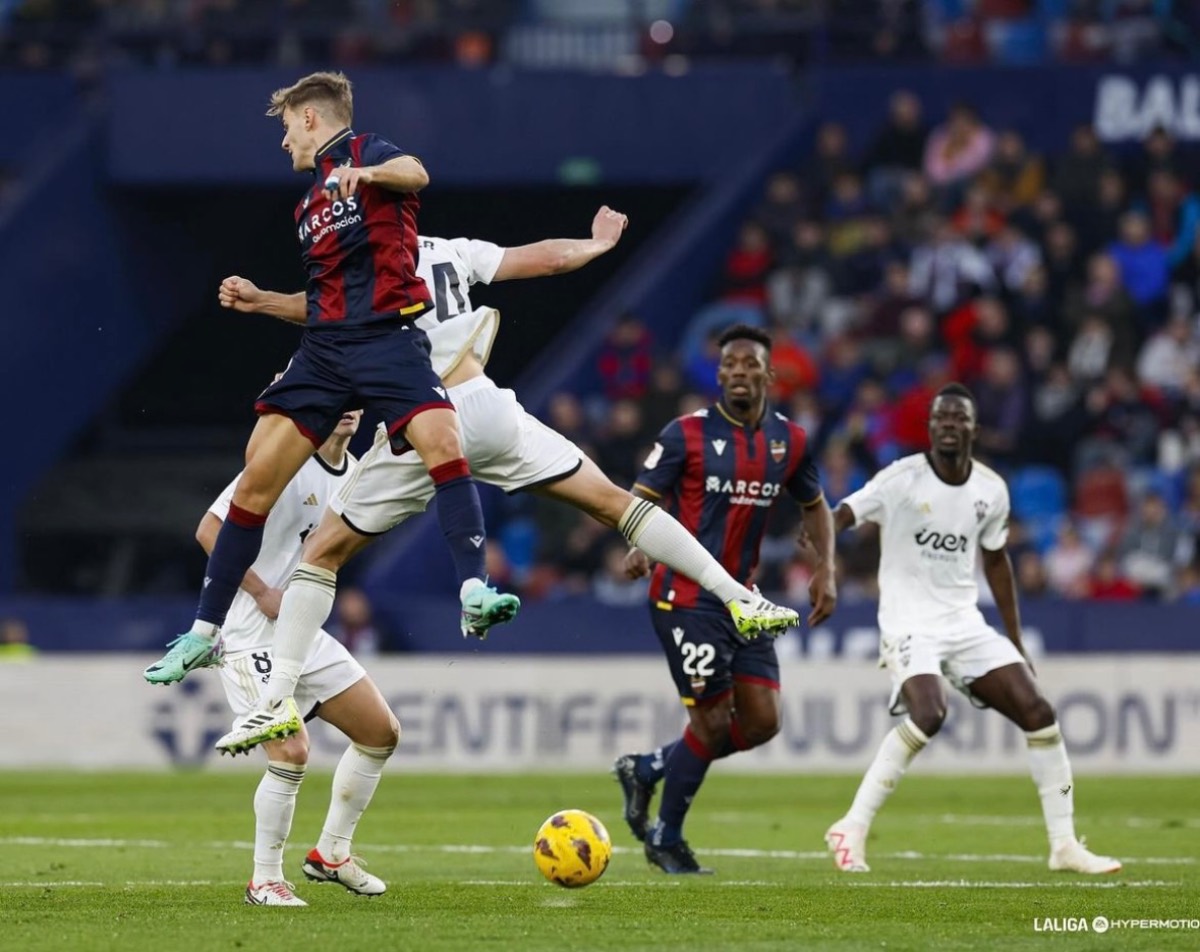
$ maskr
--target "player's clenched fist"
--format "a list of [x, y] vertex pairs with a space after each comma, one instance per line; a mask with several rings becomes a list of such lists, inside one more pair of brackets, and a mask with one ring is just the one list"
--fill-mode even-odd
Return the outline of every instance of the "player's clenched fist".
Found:
[[614, 246], [629, 222], [627, 216], [611, 209], [607, 206], [602, 206], [597, 213], [593, 221], [592, 234], [594, 239], [606, 242]]
[[239, 276], [229, 276], [222, 281], [218, 291], [218, 297], [220, 306], [246, 312], [252, 311], [259, 302], [263, 293], [253, 282]]

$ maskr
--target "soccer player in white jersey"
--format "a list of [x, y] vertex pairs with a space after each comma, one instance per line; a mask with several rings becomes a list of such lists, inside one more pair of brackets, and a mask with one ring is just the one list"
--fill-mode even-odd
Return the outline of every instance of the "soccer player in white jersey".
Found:
[[[1024, 651], [1014, 576], [1006, 547], [1010, 500], [1005, 482], [997, 473], [971, 458], [978, 427], [974, 399], [966, 386], [951, 384], [942, 389], [932, 403], [929, 426], [931, 452], [902, 458], [876, 475], [865, 487], [843, 500], [834, 513], [837, 532], [869, 522], [880, 526], [881, 545], [879, 621], [882, 659], [892, 678], [891, 712], [908, 716], [887, 735], [862, 781], [848, 813], [828, 830], [825, 839], [838, 868], [846, 872], [868, 872], [864, 843], [872, 821], [911, 763], [941, 727], [947, 711], [942, 675], [978, 706], [994, 708], [1026, 733], [1031, 773], [1039, 794], [1050, 843], [1049, 869], [1096, 874], [1118, 872], [1121, 862], [1089, 852], [1076, 837], [1073, 816], [1074, 780], [1054, 709], [1040, 691]], [[977, 606], [976, 557], [981, 549], [984, 569], [1008, 638], [988, 626]]]
[[[387, 890], [384, 881], [365, 871], [349, 851], [354, 830], [374, 794], [386, 762], [398, 743], [400, 726], [374, 683], [347, 650], [326, 632], [320, 631], [304, 661], [296, 689], [296, 700], [305, 715], [315, 715], [341, 730], [351, 742], [336, 768], [328, 813], [317, 845], [307, 854], [301, 869], [309, 880], [338, 883], [356, 894], [377, 895]], [[328, 502], [349, 479], [355, 464], [346, 447], [358, 427], [361, 410], [345, 414], [330, 437], [290, 481], [265, 523], [263, 545], [234, 599], [222, 632], [226, 651], [220, 677], [230, 706], [239, 719], [255, 708], [272, 669], [272, 629], [279, 610], [283, 586], [299, 561], [304, 538], [315, 528]], [[254, 871], [244, 894], [247, 905], [305, 906], [283, 874], [283, 854], [308, 756], [308, 736], [303, 729], [294, 736], [264, 744], [268, 765], [254, 797], [255, 826]], [[197, 539], [207, 552], [213, 546], [238, 484], [236, 477], [206, 512], [197, 531]]]
[[[590, 239], [553, 239], [507, 249], [485, 241], [420, 237], [419, 273], [430, 286], [436, 310], [417, 321], [430, 335], [433, 362], [456, 409], [473, 476], [510, 492], [529, 490], [569, 503], [620, 532], [651, 559], [667, 564], [721, 598], [742, 634], [780, 633], [799, 621], [796, 611], [775, 605], [738, 583], [705, 548], [667, 512], [613, 484], [577, 446], [527, 413], [511, 390], [497, 388], [483, 370], [498, 328], [499, 314], [488, 308], [471, 309], [470, 285], [565, 273], [579, 268], [615, 246], [628, 221], [624, 215], [603, 206], [594, 217]], [[338, 569], [375, 538], [426, 508], [434, 488], [414, 454], [393, 455], [384, 437], [379, 438], [305, 545], [303, 559], [287, 586], [274, 641], [276, 665], [264, 695], [264, 704], [218, 742], [217, 749], [236, 754], [272, 737], [287, 736], [299, 723], [288, 700], [293, 691], [296, 666], [332, 609]], [[224, 306], [297, 320], [302, 316], [303, 296], [262, 291], [241, 277], [224, 281], [219, 297]]]

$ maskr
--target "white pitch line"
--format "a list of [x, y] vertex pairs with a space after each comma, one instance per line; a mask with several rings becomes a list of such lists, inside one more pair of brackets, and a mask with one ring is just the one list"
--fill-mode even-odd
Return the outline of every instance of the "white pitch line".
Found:
[[[159, 840], [71, 839], [32, 837], [0, 838], [0, 845], [113, 848], [117, 847], [158, 849], [163, 848], [179, 849], [200, 846], [215, 849], [239, 851], [252, 848], [253, 844], [243, 841], [214, 841], [201, 844], [175, 844]], [[396, 853], [442, 853], [456, 855], [492, 855], [499, 854], [522, 855], [530, 851], [530, 846], [495, 846], [472, 844], [357, 844], [363, 852]], [[972, 863], [1045, 863], [1044, 855], [1002, 853], [996, 854], [976, 854], [968, 853], [934, 854], [916, 851], [896, 851], [873, 854], [882, 858], [919, 861], [942, 861]], [[703, 856], [757, 859], [777, 859], [799, 861], [828, 861], [827, 851], [766, 850], [733, 848], [701, 849]], [[1125, 863], [1176, 866], [1192, 866], [1198, 863], [1197, 857], [1121, 857]], [[613, 852], [619, 854], [641, 854], [641, 849], [615, 845]]]
[[147, 881], [127, 881], [114, 883], [94, 881], [50, 881], [44, 882], [30, 881], [0, 882], [0, 888], [45, 888], [90, 887], [122, 888], [178, 886], [190, 887], [201, 886], [235, 886], [244, 885], [243, 880], [223, 881], [201, 880], [151, 880]]
[[[1182, 883], [1157, 880], [1088, 882], [1066, 881], [1025, 882], [952, 880], [875, 881], [839, 878], [839, 884], [857, 888], [958, 888], [981, 889], [1070, 889], [1177, 888]], [[183, 887], [213, 886], [241, 887], [243, 880], [220, 881], [204, 880], [151, 880], [110, 883], [95, 881], [22, 881], [0, 882], [0, 888], [55, 888], [88, 887], [96, 888]], [[684, 884], [680, 881], [617, 881], [593, 883], [593, 888], [678, 888]], [[727, 880], [715, 877], [695, 879], [691, 882], [722, 887], [780, 887], [784, 884], [767, 880]], [[533, 880], [496, 880], [467, 880], [457, 883], [462, 886], [544, 887], [549, 888], [550, 884]]]
[[136, 839], [96, 839], [35, 837], [20, 836], [14, 837], [0, 838], [0, 845], [53, 846], [75, 848], [113, 848], [117, 847], [154, 848], [166, 848], [173, 845], [162, 840]]
[[1018, 882], [998, 881], [992, 882], [960, 880], [913, 881], [894, 881], [880, 882], [856, 880], [846, 880], [844, 884], [855, 887], [894, 888], [961, 888], [1044, 889], [1050, 888], [1081, 889], [1150, 888], [1179, 887], [1182, 883], [1156, 880], [1130, 881], [1083, 882], [1071, 881]]
[[[932, 821], [943, 824], [964, 826], [1043, 827], [1043, 819], [1033, 816], [971, 815], [948, 813], [937, 816]], [[1135, 816], [1120, 818], [1089, 818], [1086, 825], [1101, 826], [1124, 826], [1133, 828], [1170, 829], [1167, 824], [1173, 822], [1188, 828], [1200, 828], [1200, 818], [1189, 818], [1181, 820]], [[917, 818], [914, 822], [919, 824], [926, 818]]]

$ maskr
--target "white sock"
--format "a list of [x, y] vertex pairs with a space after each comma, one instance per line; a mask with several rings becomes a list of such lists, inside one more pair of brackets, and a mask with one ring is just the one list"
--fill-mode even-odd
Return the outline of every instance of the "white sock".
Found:
[[272, 668], [269, 680], [262, 694], [264, 702], [269, 705], [293, 695], [305, 661], [322, 626], [331, 613], [336, 591], [336, 573], [302, 562], [292, 576], [282, 598], [280, 613], [275, 624], [272, 648]]
[[292, 824], [297, 794], [305, 773], [305, 765], [274, 761], [269, 761], [267, 771], [260, 782], [254, 798], [255, 824], [254, 872], [252, 881], [256, 884], [283, 881], [283, 852]]
[[212, 640], [215, 636], [218, 630], [218, 626], [213, 623], [199, 620], [198, 619], [193, 622], [191, 633]]
[[480, 585], [486, 585], [486, 580], [473, 577], [463, 581], [460, 587], [460, 601], [464, 600], [468, 592]]
[[1075, 839], [1073, 816], [1073, 777], [1059, 725], [1055, 724], [1042, 729], [1026, 733], [1031, 774], [1039, 793], [1051, 849], [1066, 841]]
[[395, 748], [375, 748], [352, 744], [344, 753], [335, 771], [330, 805], [317, 848], [322, 858], [331, 863], [340, 863], [350, 856], [352, 840], [356, 826], [369, 804], [379, 783], [385, 765]]
[[748, 596], [748, 590], [734, 579], [716, 559], [673, 517], [652, 502], [635, 498], [620, 519], [617, 527], [631, 545], [638, 547], [652, 560], [663, 563], [673, 570], [694, 580], [725, 603]]
[[897, 786], [912, 760], [928, 744], [929, 739], [909, 717], [888, 733], [864, 776], [847, 816], [851, 822], [864, 827], [869, 827], [878, 811]]

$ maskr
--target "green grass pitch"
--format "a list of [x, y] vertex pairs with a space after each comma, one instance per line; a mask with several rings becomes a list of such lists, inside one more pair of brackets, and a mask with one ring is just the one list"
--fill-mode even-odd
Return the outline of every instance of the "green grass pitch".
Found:
[[[701, 860], [718, 871], [713, 877], [671, 878], [649, 869], [620, 818], [618, 789], [608, 775], [416, 776], [391, 768], [358, 832], [356, 850], [390, 886], [385, 896], [369, 900], [303, 880], [298, 864], [319, 833], [330, 777], [314, 773], [304, 781], [285, 867], [310, 909], [269, 909], [242, 905], [242, 891], [250, 873], [251, 799], [258, 775], [230, 770], [172, 774], [8, 773], [0, 775], [0, 947], [28, 952], [47, 950], [372, 949], [453, 950], [706, 950], [1200, 949], [1200, 929], [1115, 927], [1106, 933], [1065, 931], [1068, 920], [1200, 919], [1200, 810], [1195, 778], [1078, 778], [1078, 828], [1097, 850], [1126, 860], [1124, 872], [1102, 879], [1049, 872], [1037, 798], [1029, 779], [909, 776], [878, 819], [869, 844], [872, 873], [852, 876], [838, 873], [823, 852], [822, 833], [849, 803], [857, 778], [729, 775], [714, 771], [696, 803], [687, 833]], [[602, 880], [582, 890], [565, 890], [542, 881], [531, 860], [532, 835], [546, 816], [565, 806], [586, 809], [606, 822], [617, 850]]]

